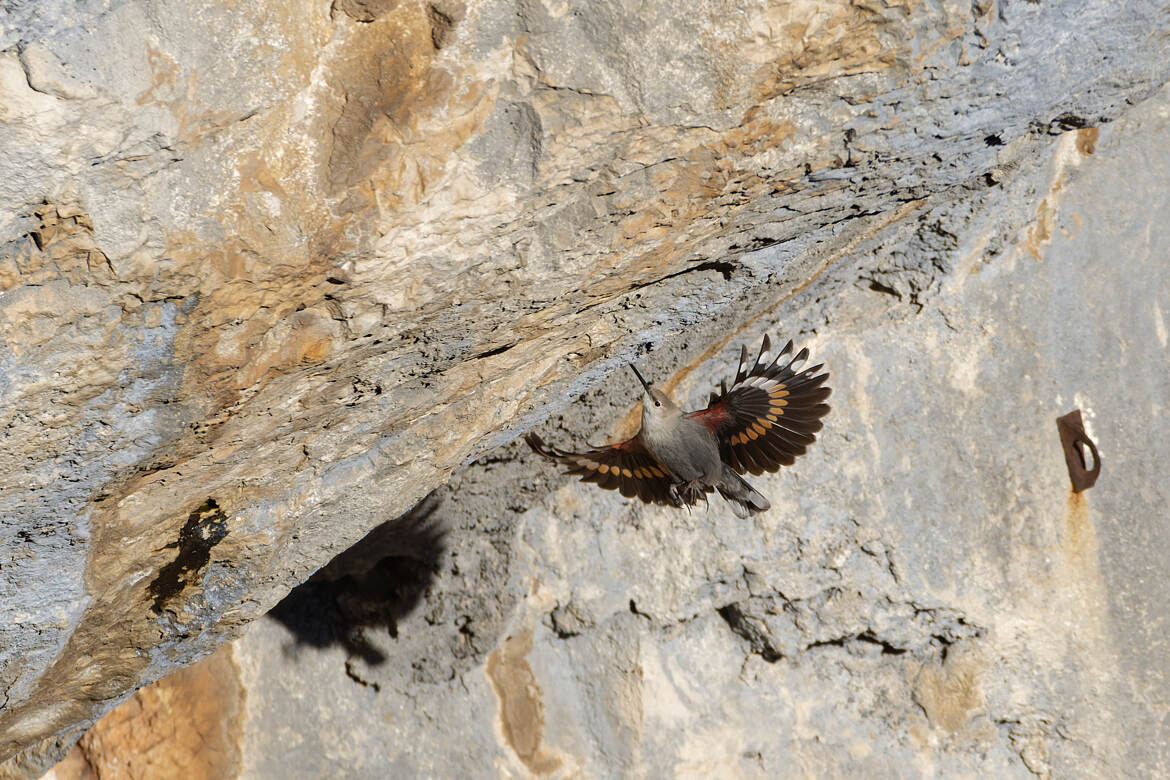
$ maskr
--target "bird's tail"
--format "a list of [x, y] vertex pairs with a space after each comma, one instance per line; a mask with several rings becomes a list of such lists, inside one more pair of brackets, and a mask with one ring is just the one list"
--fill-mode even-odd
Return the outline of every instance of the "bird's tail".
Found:
[[717, 488], [737, 516], [743, 518], [756, 513], [765, 511], [770, 508], [770, 502], [729, 466], [724, 464], [722, 479]]

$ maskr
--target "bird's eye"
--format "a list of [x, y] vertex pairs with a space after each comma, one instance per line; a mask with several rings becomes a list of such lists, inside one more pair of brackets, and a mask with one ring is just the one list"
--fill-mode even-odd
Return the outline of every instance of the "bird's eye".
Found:
[[656, 401], [655, 401], [654, 405], [657, 407], [659, 407], [661, 406], [660, 402]]

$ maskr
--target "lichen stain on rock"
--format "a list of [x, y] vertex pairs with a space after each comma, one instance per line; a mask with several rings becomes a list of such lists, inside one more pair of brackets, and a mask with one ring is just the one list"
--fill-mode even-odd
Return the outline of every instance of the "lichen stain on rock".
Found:
[[1064, 133], [1058, 142], [1052, 160], [1052, 171], [1048, 191], [1038, 204], [1033, 222], [1025, 231], [1023, 245], [1025, 251], [1036, 260], [1043, 260], [1045, 251], [1051, 241], [1071, 171], [1076, 169], [1095, 151], [1099, 130], [1095, 127]]
[[155, 614], [161, 614], [168, 604], [190, 584], [192, 576], [198, 574], [209, 562], [212, 548], [224, 539], [228, 532], [228, 518], [214, 498], [210, 498], [190, 514], [179, 535], [179, 539], [166, 548], [178, 548], [174, 560], [162, 567], [154, 580], [150, 583], [148, 590], [153, 599], [152, 608]]
[[500, 702], [499, 723], [505, 741], [530, 771], [537, 775], [548, 774], [558, 769], [562, 763], [560, 759], [550, 755], [541, 748], [544, 723], [543, 716], [542, 693], [526, 657], [533, 647], [533, 636], [530, 628], [507, 638], [502, 645], [489, 655], [486, 666], [486, 673]]
[[776, 154], [797, 130], [792, 123], [753, 113], [742, 125], [688, 151], [677, 160], [667, 161], [648, 170], [649, 183], [658, 196], [658, 201], [650, 203], [632, 193], [615, 203], [619, 213], [629, 212], [629, 216], [619, 223], [620, 246], [643, 245], [647, 240], [671, 238], [687, 227], [706, 226], [706, 230], [693, 237], [673, 255], [677, 256], [702, 239], [720, 232], [724, 227], [720, 220], [711, 219], [712, 213], [730, 212], [775, 188], [777, 182], [760, 177], [758, 154]]
[[[242, 392], [271, 375], [269, 368], [283, 370], [320, 359], [332, 350], [331, 337], [311, 336], [294, 312], [321, 304], [337, 252], [347, 247], [343, 224], [315, 185], [321, 146], [315, 135], [318, 116], [304, 109], [316, 101], [313, 72], [329, 73], [328, 55], [321, 51], [333, 29], [326, 15], [289, 6], [287, 14], [241, 9], [240, 30], [253, 33], [232, 42], [260, 62], [279, 61], [271, 76], [273, 91], [283, 96], [259, 111], [243, 105], [228, 111], [215, 83], [200, 81], [187, 59], [160, 49], [149, 53], [154, 85], [138, 97], [171, 112], [178, 126], [172, 143], [176, 165], [192, 155], [206, 158], [208, 169], [202, 173], [223, 183], [209, 200], [188, 204], [206, 209], [202, 219], [190, 219], [171, 226], [159, 237], [164, 245], [147, 278], [127, 279], [146, 298], [196, 296], [197, 303], [175, 342], [175, 361], [184, 366], [184, 386], [180, 399], [213, 413], [238, 401]], [[190, 440], [175, 444], [182, 457], [188, 457], [197, 449]], [[277, 55], [264, 43], [276, 36], [285, 43]], [[296, 342], [305, 334], [311, 343], [299, 348]]]
[[151, 71], [151, 85], [136, 97], [135, 103], [140, 106], [151, 104], [165, 106], [173, 110], [183, 110], [184, 106], [177, 91], [178, 82], [181, 75], [181, 69], [172, 57], [155, 46], [147, 42], [146, 49], [147, 60]]
[[113, 270], [105, 254], [98, 248], [93, 235], [93, 222], [80, 206], [75, 203], [46, 201], [33, 212], [38, 225], [28, 233], [29, 242], [15, 255], [0, 261], [0, 290], [7, 290], [22, 282], [26, 284], [42, 284], [62, 278], [73, 285], [106, 284], [113, 280]]
[[193, 780], [208, 780], [237, 776], [240, 760], [240, 738], [244, 695], [232, 656], [232, 644], [227, 644], [205, 659], [138, 690], [131, 698], [109, 712], [90, 729], [55, 769], [57, 778], [114, 778], [181, 777]]
[[[347, 258], [369, 256], [372, 237], [394, 232], [394, 225], [377, 221], [419, 219], [409, 211], [441, 184], [454, 150], [470, 138], [494, 104], [483, 83], [435, 65], [435, 15], [418, 3], [385, 4], [345, 3], [335, 6], [335, 44], [318, 53], [316, 81], [303, 87], [300, 99], [314, 106], [312, 112], [298, 120], [293, 107], [257, 126], [253, 148], [234, 157], [234, 187], [223, 195], [214, 216], [227, 240], [207, 240], [188, 231], [168, 236], [167, 255], [176, 266], [169, 279], [199, 292], [199, 303], [175, 343], [176, 356], [184, 365], [184, 391], [197, 405], [223, 410], [258, 392], [273, 376], [329, 358], [343, 338], [345, 314], [323, 310], [328, 298], [346, 294], [325, 280], [351, 276], [337, 267]], [[414, 271], [394, 264], [375, 270], [372, 281], [390, 291], [412, 289], [412, 274], [432, 276], [428, 267]], [[463, 13], [452, 4], [443, 4], [437, 12], [451, 23], [441, 37], [448, 38]], [[188, 457], [198, 449], [189, 441], [178, 448]], [[367, 304], [358, 301], [345, 304], [349, 314]]]
[[401, 0], [334, 0], [331, 7], [331, 14], [335, 17], [340, 13], [345, 15], [360, 23], [368, 23], [374, 21], [400, 4]]
[[1043, 251], [1051, 239], [1054, 225], [1056, 210], [1050, 202], [1049, 198], [1043, 198], [1037, 207], [1035, 222], [1028, 228], [1025, 241], [1025, 247], [1028, 253], [1036, 260], [1043, 260]]
[[436, 53], [434, 20], [420, 2], [399, 4], [368, 23], [353, 27], [339, 57], [331, 63], [330, 79], [335, 100], [322, 112], [329, 127], [321, 135], [329, 147], [321, 173], [323, 190], [334, 195], [346, 195], [340, 207], [341, 213], [361, 212], [374, 205], [385, 214], [419, 203], [444, 173], [452, 151], [466, 141], [491, 108], [487, 105], [467, 120], [466, 113], [475, 108], [483, 95], [482, 85], [467, 82], [434, 63]]
[[814, 0], [810, 2], [787, 3], [771, 6], [756, 14], [749, 22], [755, 45], [747, 46], [746, 57], [761, 63], [754, 77], [754, 98], [762, 102], [781, 96], [802, 85], [827, 76], [841, 76], [889, 68], [897, 63], [899, 55], [906, 56], [910, 53], [890, 49], [881, 39], [882, 28], [901, 20], [885, 16], [886, 12], [904, 17], [912, 12], [916, 1], [883, 3], [880, 11], [876, 5], [835, 0]]
[[1078, 152], [1085, 157], [1094, 154], [1099, 137], [1099, 127], [1087, 127], [1076, 130], [1076, 147]]
[[426, 13], [432, 29], [432, 42], [436, 51], [444, 48], [456, 27], [466, 13], [465, 4], [459, 0], [439, 3], [431, 2], [426, 4]]
[[914, 682], [913, 695], [915, 702], [920, 706], [932, 725], [953, 734], [961, 730], [985, 706], [980, 680], [985, 665], [977, 648], [964, 649], [957, 645], [951, 647], [944, 661], [929, 663], [923, 666]]
[[[621, 180], [609, 183], [617, 190], [608, 205], [614, 229], [608, 234], [586, 236], [591, 245], [603, 240], [609, 247], [591, 266], [595, 282], [585, 291], [591, 298], [606, 299], [627, 291], [631, 271], [636, 273], [635, 283], [644, 283], [679, 267], [688, 255], [704, 255], [704, 243], [734, 230], [734, 225], [752, 223], [751, 207], [777, 194], [800, 190], [806, 162], [813, 170], [838, 166], [843, 162], [819, 151], [832, 145], [827, 138], [803, 138], [804, 155], [795, 155], [785, 147], [799, 129], [791, 121], [774, 116], [777, 108], [766, 101], [793, 87], [800, 78], [825, 78], [888, 67], [910, 54], [882, 47], [876, 31], [882, 26], [901, 24], [912, 3], [882, 12], [843, 3], [807, 3], [800, 14], [789, 9], [770, 9], [753, 18], [739, 37], [718, 45], [734, 46], [740, 59], [745, 46], [763, 62], [756, 78], [772, 79], [778, 71], [800, 71], [800, 77], [783, 76], [783, 84], [759, 87], [765, 94], [746, 106], [739, 126], [719, 132], [692, 127], [689, 132], [664, 135], [666, 128], [633, 128], [610, 137], [620, 139], [619, 159], [633, 163], [644, 160], [645, 171], [623, 172]], [[584, 247], [570, 239], [569, 244], [558, 248], [580, 252]], [[639, 140], [644, 136], [658, 141], [650, 146]], [[652, 154], [673, 147], [673, 155]], [[542, 116], [551, 112], [536, 103]], [[751, 83], [745, 73], [740, 83]]]
[[251, 352], [239, 375], [241, 387], [248, 387], [258, 382], [270, 371], [280, 373], [299, 367], [322, 362], [330, 355], [342, 336], [340, 326], [328, 313], [312, 309], [292, 313], [267, 332]]

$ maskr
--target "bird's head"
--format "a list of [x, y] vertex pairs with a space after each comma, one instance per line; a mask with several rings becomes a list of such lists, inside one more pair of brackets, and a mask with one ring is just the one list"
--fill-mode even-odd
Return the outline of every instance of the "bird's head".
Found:
[[641, 375], [636, 367], [630, 364], [631, 368], [644, 388], [643, 409], [642, 413], [644, 426], [650, 423], [663, 420], [680, 413], [679, 409], [669, 397], [661, 390], [655, 387]]

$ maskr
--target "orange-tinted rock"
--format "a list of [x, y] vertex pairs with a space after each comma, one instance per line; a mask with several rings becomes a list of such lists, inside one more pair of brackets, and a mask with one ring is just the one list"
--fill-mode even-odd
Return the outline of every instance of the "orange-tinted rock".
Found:
[[159, 681], [143, 687], [90, 728], [66, 758], [51, 770], [53, 780], [151, 780], [155, 778], [182, 778], [192, 780], [218, 780], [235, 776], [239, 769], [242, 692], [228, 645], [206, 658]]

